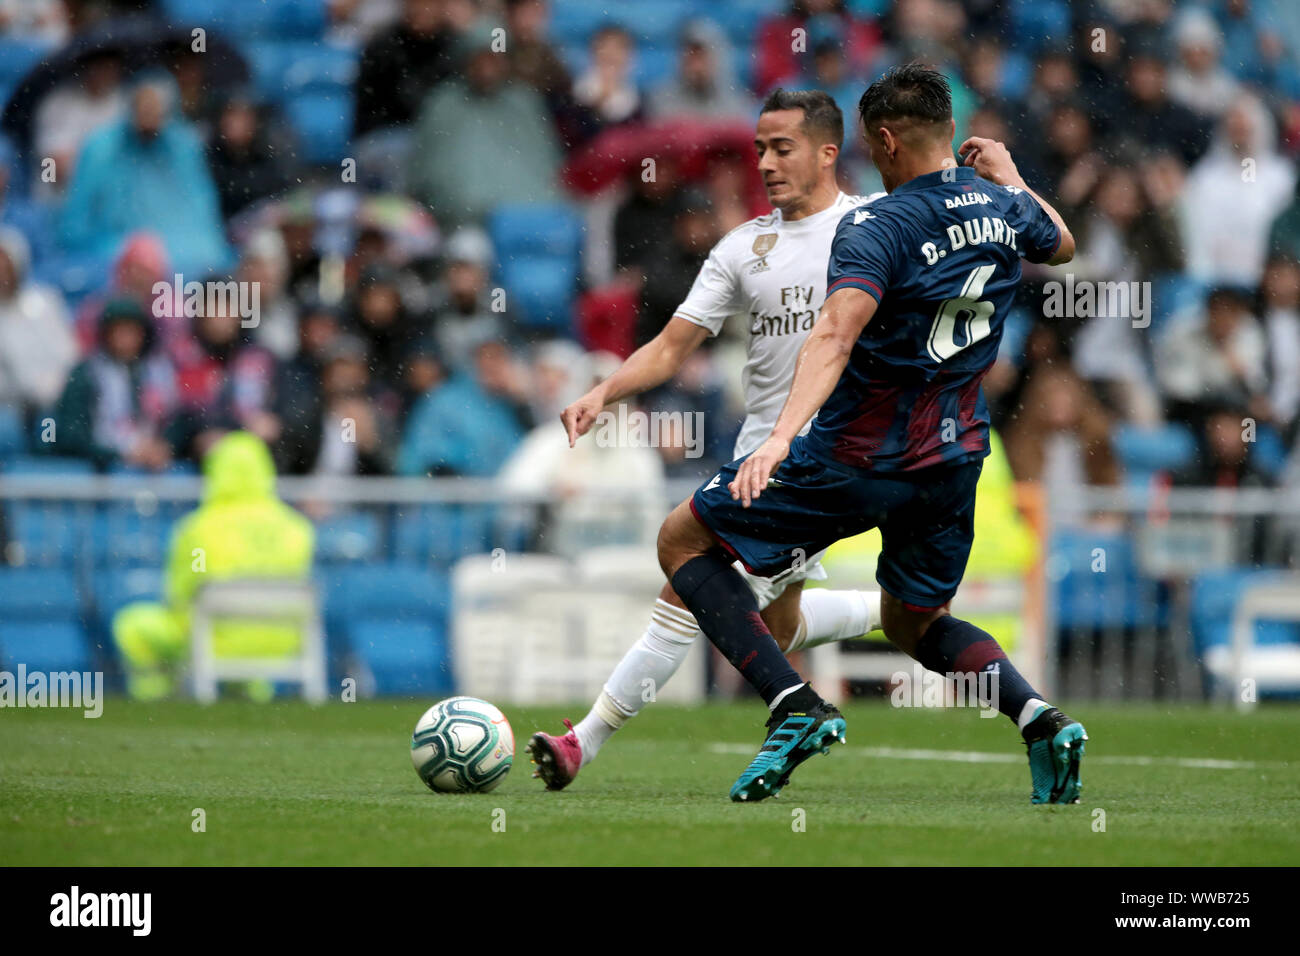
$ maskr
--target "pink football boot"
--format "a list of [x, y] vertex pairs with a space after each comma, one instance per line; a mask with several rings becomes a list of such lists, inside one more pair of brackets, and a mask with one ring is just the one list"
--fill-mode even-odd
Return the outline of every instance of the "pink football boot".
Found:
[[533, 735], [526, 748], [536, 768], [532, 776], [542, 779], [549, 790], [560, 791], [575, 779], [581, 766], [581, 746], [574, 732], [572, 723], [565, 718], [564, 723], [569, 732], [561, 736], [554, 736], [539, 732]]

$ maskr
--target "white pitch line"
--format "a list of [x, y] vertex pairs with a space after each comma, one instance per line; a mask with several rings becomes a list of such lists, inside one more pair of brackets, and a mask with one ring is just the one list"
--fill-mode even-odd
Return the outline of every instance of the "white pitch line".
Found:
[[[856, 755], [874, 758], [920, 760], [968, 763], [1024, 763], [1024, 755], [990, 752], [881, 747], [846, 748]], [[1264, 762], [1227, 760], [1210, 758], [1182, 758], [1162, 756], [1112, 756], [1101, 755], [1087, 758], [1090, 764], [1098, 763], [1146, 766], [1171, 766], [1180, 768], [1233, 770], [1288, 766], [1287, 762], [1279, 761]], [[714, 753], [744, 755], [753, 754], [753, 747], [744, 744], [714, 743], [707, 748]]]

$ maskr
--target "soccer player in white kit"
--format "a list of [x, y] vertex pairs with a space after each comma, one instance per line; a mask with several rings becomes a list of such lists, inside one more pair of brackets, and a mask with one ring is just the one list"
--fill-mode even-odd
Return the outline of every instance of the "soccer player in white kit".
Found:
[[[738, 226], [715, 245], [686, 298], [657, 337], [630, 356], [620, 369], [562, 412], [571, 445], [591, 428], [605, 406], [664, 383], [708, 336], [717, 335], [730, 315], [743, 315], [750, 331], [744, 377], [746, 416], [735, 446], [735, 459], [750, 453], [770, 434], [793, 380], [796, 358], [823, 304], [831, 242], [844, 212], [878, 197], [847, 196], [837, 185], [836, 164], [843, 137], [843, 117], [833, 99], [823, 91], [776, 91], [764, 102], [755, 134], [758, 166], [774, 211]], [[566, 787], [619, 727], [643, 707], [645, 687], [661, 688], [682, 663], [701, 630], [668, 583], [664, 585], [645, 633], [616, 666], [587, 716], [563, 735], [534, 734], [527, 748], [537, 768], [535, 774], [553, 791]], [[805, 579], [825, 579], [818, 554], [776, 579], [745, 575], [757, 597], [764, 621], [785, 652], [860, 636], [880, 627], [879, 591], [802, 590]]]

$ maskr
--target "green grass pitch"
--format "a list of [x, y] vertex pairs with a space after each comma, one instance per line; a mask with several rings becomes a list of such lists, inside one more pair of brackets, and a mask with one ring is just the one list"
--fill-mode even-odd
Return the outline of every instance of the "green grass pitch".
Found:
[[[417, 779], [408, 756], [409, 733], [428, 701], [380, 701], [310, 707], [300, 703], [142, 706], [111, 698], [97, 721], [66, 710], [0, 710], [0, 857], [7, 865], [298, 864], [501, 864], [800, 865], [871, 864], [1294, 865], [1300, 862], [1300, 708], [1278, 705], [1242, 715], [1225, 709], [1085, 704], [1068, 708], [1090, 731], [1081, 805], [1031, 808], [1023, 746], [1005, 719], [982, 719], [970, 710], [897, 710], [879, 702], [847, 706], [848, 744], [804, 764], [780, 798], [751, 806], [729, 802], [726, 791], [761, 740], [763, 712], [758, 704], [713, 705], [689, 710], [656, 705], [631, 722], [567, 792], [548, 793], [534, 779], [523, 746], [537, 728], [555, 732], [564, 713], [578, 716], [585, 708], [508, 708], [517, 743], [515, 767], [498, 791], [482, 795], [432, 795]], [[195, 808], [205, 811], [206, 832], [192, 831]]]

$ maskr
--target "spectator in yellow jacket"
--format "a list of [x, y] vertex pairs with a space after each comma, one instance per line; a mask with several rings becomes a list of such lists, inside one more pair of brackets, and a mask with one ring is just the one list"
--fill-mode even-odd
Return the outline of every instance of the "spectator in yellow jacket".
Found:
[[[173, 533], [165, 583], [165, 603], [137, 602], [125, 606], [113, 618], [113, 637], [126, 665], [129, 695], [140, 700], [167, 697], [174, 691], [175, 671], [188, 656], [191, 608], [198, 592], [205, 582], [252, 577], [305, 580], [310, 574], [314, 547], [314, 529], [308, 519], [278, 499], [275, 492], [275, 471], [269, 449], [259, 437], [246, 432], [230, 432], [211, 448], [203, 460], [204, 485], [202, 505], [181, 520]], [[218, 622], [213, 631], [214, 653], [220, 657], [287, 656], [295, 651], [301, 636], [297, 626], [249, 621]], [[269, 697], [271, 688], [264, 682], [248, 687], [252, 696]]]

